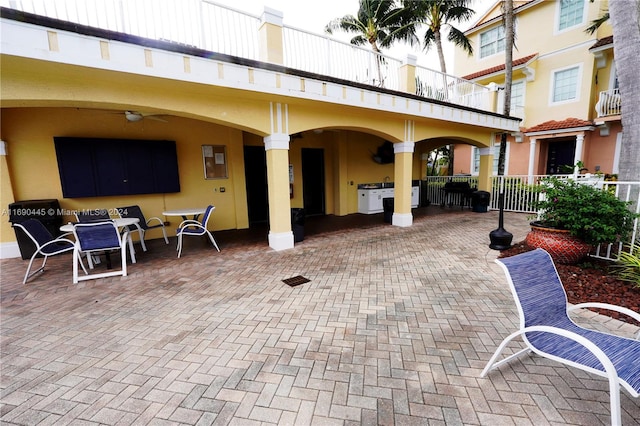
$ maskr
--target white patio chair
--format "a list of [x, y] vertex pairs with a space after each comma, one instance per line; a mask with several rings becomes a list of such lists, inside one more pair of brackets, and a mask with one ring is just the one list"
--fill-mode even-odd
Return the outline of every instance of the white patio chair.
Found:
[[[625, 308], [603, 303], [585, 303], [569, 306], [565, 292], [551, 256], [541, 248], [506, 258], [495, 260], [503, 268], [516, 303], [520, 318], [520, 329], [504, 339], [482, 372], [481, 377], [485, 376], [489, 371], [525, 353], [532, 352], [555, 361], [607, 378], [609, 385], [612, 425], [621, 425], [620, 385], [633, 397], [637, 399], [640, 395], [640, 333], [635, 340], [607, 333], [592, 330], [579, 326], [569, 317], [568, 312], [577, 309], [590, 307], [613, 310], [629, 316], [640, 322], [640, 314]], [[496, 360], [509, 341], [521, 335], [527, 347], [498, 362]]]
[[198, 236], [207, 235], [210, 240], [219, 253], [220, 250], [211, 232], [206, 228], [210, 217], [215, 208], [213, 205], [209, 205], [205, 211], [201, 222], [191, 219], [184, 220], [179, 225], [177, 232], [178, 243], [177, 244], [178, 258], [180, 258], [183, 245], [183, 235], [192, 236]]

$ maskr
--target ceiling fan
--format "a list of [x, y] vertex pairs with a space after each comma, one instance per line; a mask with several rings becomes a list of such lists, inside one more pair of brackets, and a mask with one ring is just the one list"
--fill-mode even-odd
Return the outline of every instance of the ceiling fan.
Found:
[[124, 113], [126, 120], [130, 122], [135, 122], [140, 121], [144, 118], [148, 118], [154, 120], [164, 122], [168, 121], [158, 115], [146, 114], [136, 111], [126, 110]]

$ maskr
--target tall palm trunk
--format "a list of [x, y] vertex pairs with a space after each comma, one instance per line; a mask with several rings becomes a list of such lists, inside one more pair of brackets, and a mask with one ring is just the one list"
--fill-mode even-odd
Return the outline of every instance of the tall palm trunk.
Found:
[[623, 130], [620, 159], [619, 179], [625, 181], [640, 181], [640, 80], [637, 73], [640, 68], [640, 0], [628, 0], [622, 1], [609, 1], [609, 10], [614, 40], [614, 54], [622, 104], [621, 118]]
[[[513, 0], [504, 0], [503, 4], [503, 8], [505, 32], [505, 68], [504, 115], [510, 116], [510, 110], [512, 78], [512, 73], [514, 36], [514, 27]], [[503, 250], [509, 248], [513, 239], [513, 235], [504, 229], [504, 202], [505, 198], [504, 189], [504, 181], [502, 177], [500, 181], [499, 198], [498, 202], [499, 206], [499, 224], [497, 229], [491, 231], [490, 236], [491, 241], [490, 248], [498, 250]], [[501, 138], [498, 162], [498, 176], [504, 176], [507, 137], [507, 133], [502, 133]]]
[[373, 53], [379, 80], [379, 82], [378, 86], [380, 87], [384, 87], [383, 80], [382, 70], [381, 65], [382, 58], [381, 54], [382, 54], [375, 41], [370, 41]]
[[[446, 72], [446, 66], [444, 54], [442, 46], [441, 32], [438, 30], [434, 30], [434, 39], [439, 59], [443, 82], [443, 100], [449, 100], [448, 84]], [[453, 176], [454, 172], [454, 144], [449, 145], [448, 172], [448, 176]]]
[[434, 32], [434, 38], [440, 64], [440, 69], [442, 73], [446, 74], [446, 66], [442, 45], [442, 41], [441, 34], [439, 30], [435, 31]]
[[[503, 114], [509, 116], [510, 114], [512, 85], [513, 65], [514, 26], [513, 5], [513, 0], [504, 0], [504, 7], [505, 42], [505, 73], [504, 96], [504, 107]], [[498, 165], [498, 175], [504, 175], [507, 133], [502, 133], [501, 140]]]

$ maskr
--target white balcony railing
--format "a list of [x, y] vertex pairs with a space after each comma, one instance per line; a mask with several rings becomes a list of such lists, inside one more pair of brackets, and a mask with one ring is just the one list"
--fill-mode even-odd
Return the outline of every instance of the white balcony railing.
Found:
[[595, 106], [598, 118], [619, 115], [621, 114], [621, 99], [620, 94], [618, 89], [615, 89], [607, 91], [600, 91], [599, 98]]
[[425, 97], [485, 110], [490, 110], [489, 100], [490, 101], [488, 88], [466, 80], [430, 69], [418, 66], [416, 69], [416, 94]]
[[[0, 6], [87, 26], [158, 40], [165, 41], [248, 59], [259, 60], [260, 44], [259, 33], [260, 17], [218, 4], [210, 0], [191, 0], [171, 1], [149, 0], [0, 0]], [[402, 64], [400, 60], [323, 35], [283, 25], [284, 65], [290, 68], [388, 89], [400, 91], [399, 70]], [[423, 97], [484, 110], [491, 111], [489, 89], [475, 83], [433, 70], [416, 66], [416, 94]]]
[[284, 65], [292, 68], [379, 87], [397, 89], [399, 84], [398, 77], [398, 70], [401, 65], [401, 61], [365, 48], [340, 41], [325, 35], [316, 34], [289, 26], [283, 26]]

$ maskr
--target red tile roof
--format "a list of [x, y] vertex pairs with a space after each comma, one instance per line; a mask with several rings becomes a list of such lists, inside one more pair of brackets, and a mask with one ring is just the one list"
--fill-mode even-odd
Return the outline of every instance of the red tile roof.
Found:
[[609, 36], [598, 40], [597, 41], [594, 45], [590, 47], [590, 50], [593, 49], [600, 47], [605, 46], [612, 44], [613, 44], [613, 36]]
[[[469, 80], [502, 71], [504, 71], [506, 66], [504, 63], [500, 65], [483, 70], [461, 77], [463, 79]], [[517, 59], [512, 62], [512, 67], [516, 67], [524, 64], [528, 62], [534, 58], [539, 54], [537, 53], [521, 58]]]
[[557, 121], [553, 120], [542, 123], [524, 130], [525, 133], [545, 131], [558, 130], [589, 126], [593, 126], [593, 123], [591, 121], [583, 120], [576, 118], [568, 118], [562, 121]]

